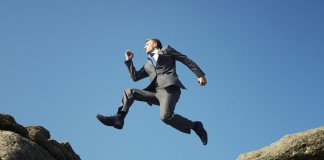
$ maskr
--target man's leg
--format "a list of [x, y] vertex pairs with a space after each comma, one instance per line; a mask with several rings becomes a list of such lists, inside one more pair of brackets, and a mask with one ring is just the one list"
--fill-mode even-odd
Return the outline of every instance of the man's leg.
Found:
[[174, 86], [164, 89], [157, 90], [156, 97], [159, 99], [160, 103], [160, 114], [161, 120], [165, 123], [182, 132], [189, 134], [191, 133], [192, 128], [199, 137], [204, 145], [206, 145], [208, 140], [207, 139], [207, 133], [203, 126], [202, 122], [196, 121], [194, 122], [180, 115], [176, 114], [174, 114], [175, 107], [180, 97], [181, 92], [179, 88]]
[[134, 102], [135, 100], [140, 101], [146, 102], [150, 104], [160, 105], [158, 100], [154, 94], [153, 92], [148, 91], [140, 89], [136, 89], [132, 88], [130, 89], [126, 89], [124, 92], [120, 109], [123, 112], [128, 113], [128, 112], [130, 108]]
[[159, 104], [158, 100], [152, 92], [147, 91], [140, 89], [135, 89], [131, 88], [133, 89], [126, 89], [124, 92], [121, 105], [118, 109], [117, 113], [115, 116], [111, 116], [109, 117], [98, 114], [97, 117], [98, 120], [102, 123], [108, 126], [112, 126], [118, 129], [122, 129], [124, 124], [124, 120], [130, 108], [134, 102], [135, 100], [149, 102], [147, 103], [159, 105], [157, 104]]
[[165, 89], [158, 89], [156, 95], [156, 96], [159, 100], [160, 104], [160, 117], [163, 122], [169, 125], [182, 132], [189, 134], [191, 133], [191, 130], [194, 126], [194, 122], [180, 115], [176, 114], [174, 114], [175, 107], [180, 97], [181, 93], [180, 88], [175, 86], [172, 86]]

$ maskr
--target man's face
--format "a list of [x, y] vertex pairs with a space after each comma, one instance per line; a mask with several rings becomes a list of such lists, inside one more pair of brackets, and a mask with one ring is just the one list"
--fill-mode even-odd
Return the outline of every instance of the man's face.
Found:
[[157, 45], [156, 42], [152, 41], [154, 40], [151, 40], [147, 41], [144, 48], [147, 54], [151, 53], [155, 50]]

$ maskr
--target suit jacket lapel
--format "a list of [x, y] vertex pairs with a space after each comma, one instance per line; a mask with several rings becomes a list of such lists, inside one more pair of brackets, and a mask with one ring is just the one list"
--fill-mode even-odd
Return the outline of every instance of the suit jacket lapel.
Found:
[[158, 66], [160, 61], [162, 60], [160, 59], [163, 59], [164, 52], [161, 51], [163, 50], [160, 50], [156, 53], [159, 55], [158, 59], [156, 63], [156, 66]]
[[162, 60], [160, 59], [163, 59], [164, 52], [160, 50], [156, 53], [159, 55], [159, 56], [155, 66], [153, 64], [151, 60], [148, 60], [147, 64], [148, 62], [153, 68], [157, 68], [155, 67], [158, 66], [160, 61]]

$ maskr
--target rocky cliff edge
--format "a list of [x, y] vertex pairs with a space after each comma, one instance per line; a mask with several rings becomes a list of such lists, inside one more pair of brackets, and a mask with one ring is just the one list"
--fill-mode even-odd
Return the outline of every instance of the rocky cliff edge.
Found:
[[12, 115], [4, 114], [0, 113], [0, 160], [80, 160], [80, 158], [74, 151], [71, 146], [68, 142], [59, 142], [51, 138], [50, 132], [45, 128], [41, 126], [27, 126], [25, 127], [17, 123]]
[[240, 155], [236, 160], [324, 160], [324, 126], [293, 134], [287, 135], [282, 138], [269, 146], [253, 151]]

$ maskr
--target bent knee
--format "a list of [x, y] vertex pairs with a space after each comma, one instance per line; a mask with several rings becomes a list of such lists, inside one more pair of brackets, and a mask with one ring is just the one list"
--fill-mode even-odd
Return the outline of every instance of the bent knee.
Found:
[[129, 88], [124, 90], [125, 95], [129, 96], [133, 95], [133, 89]]
[[128, 88], [123, 91], [126, 93], [131, 93], [132, 91], [132, 89], [130, 88]]
[[172, 118], [172, 115], [164, 115], [166, 116], [162, 116], [160, 117], [161, 121], [165, 123], [165, 124], [169, 124]]

